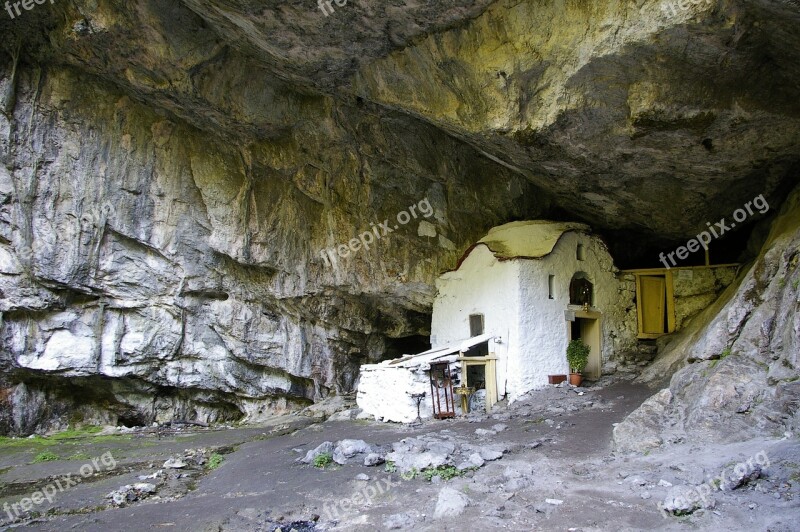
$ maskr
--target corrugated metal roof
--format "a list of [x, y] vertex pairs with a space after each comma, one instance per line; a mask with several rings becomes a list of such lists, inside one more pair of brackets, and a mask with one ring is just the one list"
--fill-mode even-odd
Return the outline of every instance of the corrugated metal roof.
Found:
[[[448, 356], [465, 351], [476, 345], [486, 342], [497, 336], [490, 334], [485, 334], [456, 342], [443, 347], [429, 350], [418, 354], [410, 355], [405, 355], [396, 359], [385, 361], [378, 364], [371, 364], [362, 366], [362, 370], [377, 367], [388, 367], [409, 368], [421, 366], [439, 360], [446, 359]], [[457, 357], [452, 357], [447, 361], [454, 361]]]

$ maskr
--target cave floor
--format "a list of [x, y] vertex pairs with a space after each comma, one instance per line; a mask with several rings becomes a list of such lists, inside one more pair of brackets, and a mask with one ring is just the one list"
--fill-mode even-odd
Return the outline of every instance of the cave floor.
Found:
[[[580, 396], [571, 389], [548, 388], [486, 417], [428, 422], [416, 427], [361, 421], [332, 421], [320, 423], [298, 416], [286, 416], [259, 427], [188, 431], [184, 434], [87, 438], [46, 447], [56, 455], [72, 459], [32, 463], [42, 444], [17, 440], [13, 446], [0, 446], [0, 504], [16, 502], [51, 484], [55, 479], [110, 451], [117, 465], [110, 472], [101, 464], [98, 473], [56, 495], [53, 501], [35, 505], [40, 517], [18, 521], [9, 527], [34, 530], [249, 530], [383, 530], [395, 527], [410, 530], [652, 530], [745, 529], [795, 530], [800, 507], [800, 451], [796, 439], [769, 439], [714, 446], [678, 444], [650, 453], [617, 456], [610, 447], [613, 425], [642, 403], [652, 390], [620, 381], [605, 388], [589, 389]], [[482, 468], [447, 481], [431, 482], [419, 476], [408, 481], [380, 466], [364, 467], [358, 455], [343, 466], [333, 464], [321, 469], [297, 463], [297, 459], [326, 440], [359, 439], [388, 451], [392, 443], [408, 437], [442, 439], [461, 445], [502, 447], [506, 451], [501, 459], [487, 462]], [[658, 507], [672, 485], [694, 485], [763, 450], [771, 460], [767, 476], [734, 491], [716, 492], [714, 507], [681, 517], [663, 516]], [[223, 464], [211, 471], [202, 466], [165, 470], [162, 463], [187, 449], [206, 449], [224, 456]], [[111, 508], [105, 495], [121, 486], [144, 481], [158, 486], [157, 494], [122, 508]], [[435, 508], [447, 486], [468, 497], [469, 504], [458, 517], [434, 518]], [[478, 435], [475, 431], [494, 427], [500, 432]], [[369, 481], [354, 479], [359, 473], [369, 475]], [[156, 473], [156, 479], [138, 479]]]

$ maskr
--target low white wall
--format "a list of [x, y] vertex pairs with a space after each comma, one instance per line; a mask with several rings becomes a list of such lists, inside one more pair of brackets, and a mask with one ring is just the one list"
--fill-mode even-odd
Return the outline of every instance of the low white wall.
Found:
[[[411, 394], [425, 392], [430, 395], [429, 387], [426, 374], [424, 379], [410, 370], [405, 368], [377, 365], [363, 365], [361, 371], [356, 398], [357, 405], [365, 412], [374, 416], [379, 420], [408, 423], [416, 419], [417, 415], [416, 402], [411, 398]], [[423, 410], [429, 410], [424, 401], [420, 407], [420, 413], [424, 416]]]
[[[420, 418], [431, 418], [433, 414], [428, 365], [411, 368], [375, 364], [362, 366], [356, 399], [357, 406], [380, 421], [410, 423], [417, 419], [417, 405], [411, 394], [424, 393], [426, 394], [420, 405]], [[458, 363], [452, 363], [450, 368], [456, 387], [459, 374]], [[454, 395], [456, 415], [460, 414], [460, 396]]]

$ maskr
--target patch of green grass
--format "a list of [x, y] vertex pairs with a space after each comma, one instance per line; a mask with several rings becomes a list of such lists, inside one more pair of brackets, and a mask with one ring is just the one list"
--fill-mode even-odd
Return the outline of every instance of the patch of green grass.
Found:
[[411, 470], [401, 473], [400, 475], [402, 479], [407, 481], [412, 480], [419, 474], [419, 472], [416, 468], [412, 468]]
[[47, 439], [58, 441], [84, 437], [96, 434], [102, 431], [103, 427], [97, 426], [86, 426], [79, 428], [71, 428], [61, 432], [52, 435]]
[[82, 452], [76, 452], [76, 453], [69, 457], [67, 458], [70, 460], [90, 460], [91, 456], [86, 453]]
[[43, 451], [36, 455], [32, 463], [39, 463], [51, 461], [56, 461], [60, 459], [60, 457], [54, 453], [49, 451]]
[[0, 449], [27, 448], [39, 446], [44, 447], [62, 444], [75, 444], [80, 443], [84, 440], [88, 440], [94, 443], [101, 443], [128, 440], [130, 440], [132, 436], [128, 434], [120, 435], [97, 435], [102, 429], [102, 427], [94, 426], [89, 426], [78, 429], [71, 429], [45, 437], [38, 435], [31, 437], [21, 437], [17, 438], [0, 436]]
[[32, 438], [17, 438], [1, 436], [0, 439], [0, 448], [8, 448], [25, 447], [38, 444], [46, 444], [46, 439], [39, 436], [36, 436]]
[[390, 473], [395, 473], [397, 470], [395, 463], [392, 461], [386, 461], [384, 468], [385, 472]]
[[727, 347], [722, 351], [718, 357], [711, 360], [709, 364], [708, 369], [714, 369], [719, 362], [732, 354], [731, 348]]
[[218, 453], [213, 453], [210, 457], [208, 462], [205, 467], [210, 470], [214, 470], [221, 466], [224, 460], [224, 456]]
[[792, 286], [794, 290], [798, 290], [798, 289], [800, 286], [800, 278], [793, 280]]
[[313, 463], [314, 467], [320, 468], [324, 468], [332, 462], [332, 453], [321, 453], [314, 458]]
[[447, 481], [453, 478], [465, 475], [469, 471], [477, 468], [470, 468], [460, 472], [456, 467], [448, 465], [443, 465], [435, 468], [427, 468], [423, 470], [423, 476], [430, 482], [434, 476], [438, 476], [443, 480]]

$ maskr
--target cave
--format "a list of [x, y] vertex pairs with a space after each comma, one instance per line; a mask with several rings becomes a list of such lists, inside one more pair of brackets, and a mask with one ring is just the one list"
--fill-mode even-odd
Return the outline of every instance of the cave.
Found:
[[[0, 524], [87, 529], [155, 528], [170, 523], [183, 528], [258, 529], [416, 529], [462, 521], [477, 528], [658, 528], [680, 516], [696, 528], [792, 530], [785, 511], [796, 499], [796, 440], [800, 394], [798, 311], [800, 243], [800, 3], [796, 0], [639, 1], [489, 0], [426, 2], [158, 0], [25, 1], [0, 4], [0, 456], [0, 484], [28, 499], [86, 457], [98, 458], [108, 437], [153, 490], [99, 493], [122, 469], [103, 469], [85, 477], [86, 508], [70, 495], [38, 504], [0, 495]], [[373, 506], [352, 504], [343, 487], [379, 480], [375, 470], [361, 471], [370, 481], [344, 476], [365, 461], [408, 479]], [[450, 364], [455, 404], [448, 419], [430, 419], [430, 364]], [[565, 383], [568, 344], [579, 337], [590, 347], [582, 386]], [[686, 456], [694, 470], [717, 474], [744, 459], [736, 488], [715, 490], [674, 458]], [[559, 468], [541, 474], [564, 493], [539, 493], [526, 464], [538, 463], [538, 451]], [[407, 455], [445, 451], [448, 458], [418, 468]], [[502, 489], [475, 496], [478, 480], [492, 486], [487, 470], [503, 478]], [[467, 382], [481, 382], [486, 394], [472, 413]], [[510, 240], [497, 233], [538, 224], [563, 231], [533, 230]], [[647, 474], [646, 453], [658, 455], [660, 478]], [[589, 486], [584, 494], [573, 490], [569, 470]], [[167, 487], [161, 505], [140, 504]], [[565, 513], [579, 506], [598, 523]]]

